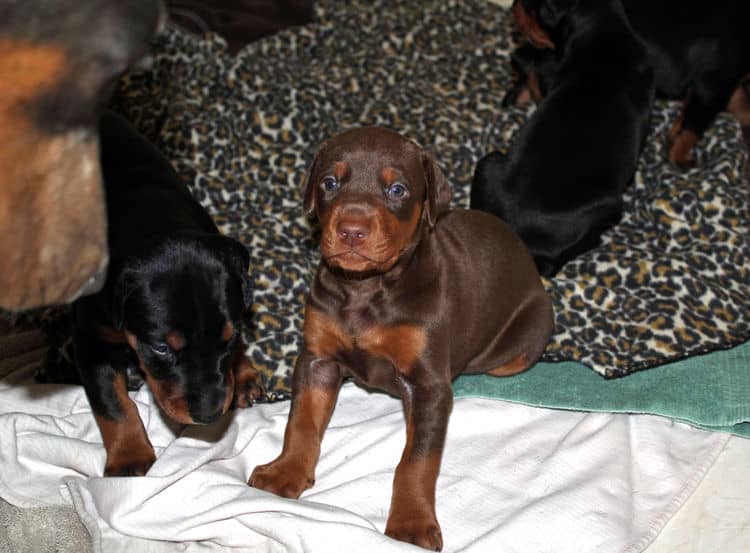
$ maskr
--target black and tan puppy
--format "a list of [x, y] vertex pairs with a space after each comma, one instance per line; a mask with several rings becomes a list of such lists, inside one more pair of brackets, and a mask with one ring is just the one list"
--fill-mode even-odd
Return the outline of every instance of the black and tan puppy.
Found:
[[126, 390], [126, 373], [130, 365], [137, 364], [163, 412], [179, 423], [209, 423], [225, 413], [234, 400], [239, 407], [249, 405], [261, 392], [255, 372], [244, 354], [241, 336], [242, 314], [250, 301], [249, 256], [242, 244], [220, 234], [206, 211], [194, 200], [167, 160], [122, 118], [106, 111], [100, 125], [101, 160], [108, 208], [110, 263], [103, 291], [75, 302], [74, 348], [76, 363], [107, 452], [105, 475], [144, 475], [156, 458], [136, 408]]
[[[750, 35], [747, 31], [747, 23], [750, 19], [750, 3], [745, 0], [723, 0], [708, 3], [700, 0], [621, 0], [634, 32], [645, 44], [649, 62], [654, 71], [656, 94], [662, 98], [684, 100], [684, 108], [668, 133], [669, 160], [676, 165], [686, 168], [694, 164], [693, 147], [720, 111], [725, 109], [746, 120], [748, 116], [747, 93], [741, 83], [750, 73]], [[519, 84], [511, 90], [506, 98], [507, 103], [520, 105], [531, 99], [539, 101], [546, 91], [546, 83], [553, 78], [558, 58], [552, 38], [540, 27], [545, 16], [543, 12], [535, 12], [535, 3], [517, 0], [514, 7], [514, 15], [520, 28], [529, 39], [531, 46], [523, 46], [513, 53], [513, 65], [520, 77]]]
[[546, 95], [533, 115], [517, 136], [507, 155], [495, 152], [481, 159], [476, 169], [471, 192], [471, 207], [492, 213], [507, 221], [529, 248], [541, 274], [553, 276], [567, 261], [598, 244], [602, 232], [619, 221], [622, 209], [622, 192], [632, 180], [647, 133], [654, 93], [652, 72], [648, 64], [644, 47], [631, 30], [619, 0], [519, 0], [514, 10], [533, 9], [559, 52], [559, 63]]
[[99, 291], [104, 280], [107, 258], [105, 204], [97, 153], [97, 123], [103, 102], [107, 101], [120, 74], [147, 54], [150, 40], [167, 16], [161, 0], [1, 0], [0, 5], [0, 261], [0, 309], [23, 310], [50, 304], [71, 302], [83, 294]]
[[432, 157], [397, 132], [372, 126], [343, 133], [324, 143], [307, 174], [304, 206], [306, 213], [316, 215], [322, 227], [321, 248], [322, 258], [307, 301], [304, 328], [304, 347], [294, 368], [292, 404], [282, 452], [274, 462], [254, 468], [249, 484], [286, 497], [297, 497], [313, 483], [322, 438], [344, 377], [402, 398], [407, 423], [406, 445], [396, 471], [386, 535], [439, 551], [443, 543], [435, 512], [435, 488], [452, 402], [451, 380], [461, 373], [488, 373], [504, 377], [524, 370], [535, 362], [545, 348], [553, 328], [552, 306], [526, 249], [504, 222], [485, 213], [462, 210], [447, 211], [451, 194], [447, 180]]

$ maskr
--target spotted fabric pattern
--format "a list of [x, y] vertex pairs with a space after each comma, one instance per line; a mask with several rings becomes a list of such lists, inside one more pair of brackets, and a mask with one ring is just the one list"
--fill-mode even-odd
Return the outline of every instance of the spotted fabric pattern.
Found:
[[[288, 398], [292, 367], [302, 344], [304, 301], [319, 258], [314, 227], [302, 216], [301, 179], [318, 146], [328, 137], [355, 126], [378, 124], [398, 130], [432, 151], [454, 187], [454, 206], [466, 208], [475, 162], [489, 150], [506, 149], [532, 110], [500, 109], [501, 98], [513, 82], [508, 55], [516, 43], [509, 12], [484, 0], [425, 1], [399, 0], [319, 0], [314, 23], [252, 43], [232, 57], [222, 39], [214, 35], [196, 36], [170, 27], [156, 39], [153, 68], [126, 76], [116, 94], [115, 105], [167, 155], [196, 197], [213, 216], [223, 232], [240, 240], [251, 251], [254, 300], [246, 337], [251, 358], [265, 377], [270, 400]], [[601, 246], [566, 265], [559, 275], [545, 283], [556, 308], [556, 331], [543, 358], [551, 361], [576, 360], [609, 377], [736, 344], [750, 336], [748, 189], [741, 175], [745, 156], [738, 125], [722, 115], [698, 146], [698, 168], [684, 172], [670, 167], [665, 158], [664, 136], [679, 106], [660, 102], [654, 113], [652, 133], [640, 163], [635, 184], [626, 194], [623, 222], [605, 234]]]

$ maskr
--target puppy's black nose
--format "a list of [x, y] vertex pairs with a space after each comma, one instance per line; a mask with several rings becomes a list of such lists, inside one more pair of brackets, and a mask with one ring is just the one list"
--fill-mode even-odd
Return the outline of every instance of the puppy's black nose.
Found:
[[191, 418], [195, 424], [207, 424], [211, 423], [215, 421], [223, 415], [223, 409], [219, 408], [219, 409], [213, 412], [191, 412]]
[[370, 227], [365, 221], [359, 220], [341, 220], [337, 226], [337, 231], [342, 240], [349, 246], [355, 247], [363, 243], [367, 238], [370, 232]]

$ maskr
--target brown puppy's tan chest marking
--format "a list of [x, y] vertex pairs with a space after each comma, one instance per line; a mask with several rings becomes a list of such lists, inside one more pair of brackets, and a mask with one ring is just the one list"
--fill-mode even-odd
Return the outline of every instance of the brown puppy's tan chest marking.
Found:
[[325, 358], [332, 357], [338, 353], [359, 349], [377, 357], [387, 359], [400, 373], [409, 374], [427, 346], [427, 334], [421, 326], [409, 324], [387, 325], [373, 325], [354, 335], [343, 328], [340, 323], [316, 309], [308, 308], [305, 315], [304, 331], [306, 347], [317, 356]]
[[353, 349], [353, 341], [335, 320], [316, 309], [308, 308], [306, 310], [303, 330], [306, 348], [320, 358], [328, 358], [333, 356], [338, 352], [342, 350], [349, 350]]
[[424, 329], [416, 325], [402, 324], [401, 325], [385, 326], [378, 325], [368, 328], [358, 337], [357, 342], [358, 347], [376, 356], [388, 359], [401, 374], [410, 374], [416, 361], [420, 358], [427, 344], [427, 336]]

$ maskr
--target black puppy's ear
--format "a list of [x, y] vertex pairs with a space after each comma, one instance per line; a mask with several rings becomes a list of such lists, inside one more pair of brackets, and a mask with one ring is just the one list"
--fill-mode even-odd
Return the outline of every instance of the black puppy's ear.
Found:
[[126, 305], [128, 298], [134, 291], [137, 285], [137, 272], [132, 269], [123, 269], [120, 273], [113, 287], [111, 309], [113, 327], [117, 330], [124, 330], [126, 326]]
[[439, 216], [444, 212], [448, 210], [452, 195], [452, 190], [450, 184], [432, 155], [426, 152], [422, 152], [421, 156], [421, 160], [426, 182], [426, 197], [424, 210], [426, 214], [428, 222], [431, 228], [434, 226]]
[[252, 304], [253, 283], [249, 274], [250, 264], [250, 256], [246, 247], [236, 240], [227, 236], [221, 235], [220, 237], [225, 261], [230, 272], [232, 274], [241, 280], [242, 286], [243, 305], [244, 309], [249, 309]]

